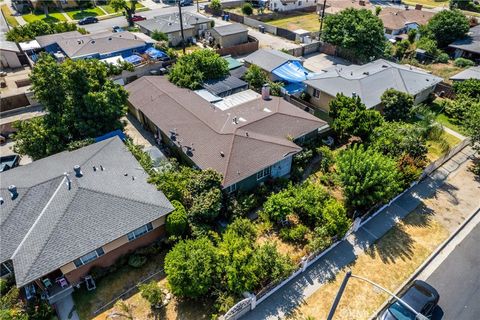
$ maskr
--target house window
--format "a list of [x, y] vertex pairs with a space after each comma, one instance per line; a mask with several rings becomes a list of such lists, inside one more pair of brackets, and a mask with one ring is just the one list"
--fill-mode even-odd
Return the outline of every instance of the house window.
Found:
[[268, 167], [262, 170], [257, 173], [257, 180], [261, 180], [262, 179], [265, 177], [269, 176], [271, 173], [271, 167]]
[[101, 247], [97, 249], [91, 252], [90, 252], [78, 259], [74, 260], [74, 263], [77, 268], [90, 262], [94, 260], [103, 255], [104, 255], [104, 251]]
[[237, 184], [235, 184], [237, 183], [233, 184], [226, 188], [226, 192], [228, 193], [232, 193], [236, 191], [237, 189]]
[[2, 277], [7, 275], [13, 272], [13, 265], [11, 261], [6, 261], [8, 262], [1, 263], [0, 266], [0, 276]]
[[315, 98], [319, 98], [320, 92], [319, 90], [315, 89], [313, 89], [313, 95]]
[[298, 3], [298, 6], [301, 6], [302, 4], [302, 2], [300, 0]]
[[136, 229], [128, 234], [128, 240], [131, 241], [132, 241], [154, 229], [152, 223], [148, 223], [148, 224]]

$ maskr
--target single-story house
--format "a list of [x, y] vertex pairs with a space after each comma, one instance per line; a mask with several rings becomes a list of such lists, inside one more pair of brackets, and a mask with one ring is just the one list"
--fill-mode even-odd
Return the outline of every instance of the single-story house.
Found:
[[231, 24], [225, 25], [212, 28], [209, 32], [210, 32], [215, 41], [215, 44], [218, 44], [222, 48], [226, 48], [241, 44], [248, 42], [248, 31], [245, 26], [239, 23], [233, 23]]
[[15, 42], [7, 41], [2, 37], [0, 39], [0, 66], [3, 68], [17, 68], [22, 66], [19, 56], [21, 52], [19, 48]]
[[421, 6], [418, 6], [414, 9], [402, 9], [391, 7], [383, 7], [378, 16], [382, 21], [384, 26], [384, 30], [385, 34], [392, 36], [396, 36], [404, 34], [407, 34], [409, 30], [413, 29], [417, 29], [421, 26], [427, 24], [428, 22], [435, 14], [434, 12], [423, 11]]
[[[375, 10], [375, 8], [369, 1], [365, 0], [329, 0], [325, 6], [325, 15], [329, 15], [336, 14], [348, 8], [360, 9]], [[318, 1], [317, 6], [317, 12], [320, 16], [324, 7], [324, 1]]]
[[480, 59], [480, 25], [470, 28], [469, 32], [466, 38], [455, 41], [448, 46], [455, 50], [454, 56], [455, 58], [462, 57], [476, 60]]
[[426, 100], [430, 94], [434, 92], [435, 88], [438, 83], [442, 82], [442, 78], [430, 74], [420, 69], [394, 63], [383, 59], [380, 59], [364, 65], [354, 65], [331, 68], [324, 73], [317, 75], [311, 79], [304, 81], [307, 87], [306, 91], [311, 97], [310, 103], [326, 111], [329, 111], [329, 103], [338, 93], [342, 93], [347, 96], [355, 95], [360, 97], [367, 108], [372, 108], [381, 109], [381, 95], [388, 89], [392, 88], [412, 95], [416, 104], [420, 103]]
[[296, 10], [307, 8], [310, 7], [315, 7], [317, 4], [317, 0], [269, 0], [268, 3], [268, 8], [272, 11], [280, 11], [278, 12]]
[[0, 173], [0, 202], [1, 212], [0, 229], [1, 241], [0, 260], [2, 277], [14, 273], [17, 287], [23, 288], [27, 299], [34, 292], [43, 291], [49, 302], [53, 304], [72, 292], [75, 286], [82, 283], [93, 267], [106, 267], [112, 265], [119, 257], [164, 237], [165, 216], [174, 209], [162, 192], [147, 182], [148, 176], [120, 139], [116, 136], [70, 152], [65, 151], [4, 172]]
[[274, 70], [290, 62], [297, 62], [303, 65], [303, 60], [299, 58], [281, 51], [270, 49], [260, 49], [243, 58], [247, 65], [255, 65], [259, 67], [267, 73], [269, 77], [272, 81], [282, 81], [283, 79], [277, 75], [274, 74]]
[[125, 86], [129, 94], [129, 108], [131, 113], [164, 144], [168, 146], [185, 162], [200, 169], [211, 168], [223, 175], [222, 185], [228, 193], [241, 189], [249, 189], [271, 177], [289, 176], [293, 155], [303, 150], [298, 144], [328, 129], [328, 124], [279, 97], [272, 97], [268, 100], [264, 100], [256, 93], [251, 90], [243, 91], [228, 97], [229, 101], [221, 106], [209, 102], [193, 91], [175, 86], [163, 77], [145, 76]]
[[230, 96], [231, 95], [248, 89], [248, 83], [234, 76], [229, 75], [220, 79], [205, 81], [202, 86], [213, 95], [220, 97]]
[[460, 72], [449, 78], [452, 80], [455, 81], [462, 81], [471, 79], [475, 79], [480, 80], [480, 66], [474, 66]]
[[41, 47], [48, 52], [57, 56], [62, 55], [67, 58], [74, 59], [85, 59], [92, 58], [103, 59], [116, 56], [127, 57], [137, 53], [142, 53], [149, 48], [152, 47], [152, 43], [147, 41], [133, 33], [127, 31], [121, 32], [111, 32], [109, 31], [82, 35], [76, 31], [36, 37], [36, 40]]
[[[178, 13], [172, 13], [158, 16], [151, 19], [135, 22], [142, 32], [150, 36], [155, 31], [162, 32], [168, 36], [169, 44], [173, 46], [176, 46], [180, 44], [182, 39], [181, 34], [180, 18]], [[211, 28], [212, 20], [204, 16], [187, 12], [182, 13], [183, 28], [185, 40], [188, 40], [202, 35], [207, 30]]]

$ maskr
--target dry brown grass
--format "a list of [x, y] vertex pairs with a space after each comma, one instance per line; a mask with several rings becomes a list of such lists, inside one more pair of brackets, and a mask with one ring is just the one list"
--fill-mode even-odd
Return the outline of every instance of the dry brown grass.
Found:
[[[382, 238], [367, 252], [360, 255], [350, 267], [353, 274], [365, 277], [391, 290], [396, 290], [431, 253], [438, 245], [448, 237], [448, 231], [429, 215], [420, 213], [425, 208], [418, 208], [396, 227], [391, 230]], [[338, 308], [335, 319], [366, 319], [387, 299], [387, 295], [374, 290], [371, 286], [357, 279], [352, 278], [349, 282]], [[307, 299], [305, 303], [299, 307], [291, 317], [295, 319], [302, 319], [308, 316], [312, 316], [316, 319], [325, 319], [346, 271], [342, 270], [333, 281], [325, 285]]]
[[278, 234], [274, 231], [272, 231], [267, 234], [263, 234], [257, 238], [257, 243], [262, 244], [266, 242], [275, 243], [279, 252], [288, 256], [295, 264], [300, 262], [301, 258], [308, 255], [308, 251], [306, 246], [295, 245], [286, 242], [279, 238]]

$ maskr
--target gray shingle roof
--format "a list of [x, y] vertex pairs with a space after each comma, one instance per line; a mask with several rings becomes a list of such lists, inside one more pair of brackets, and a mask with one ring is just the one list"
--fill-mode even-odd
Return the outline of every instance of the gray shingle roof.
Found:
[[275, 97], [268, 101], [258, 98], [230, 108], [223, 111], [204, 100], [193, 91], [177, 87], [163, 77], [144, 76], [126, 86], [130, 104], [139, 110], [166, 134], [173, 130], [177, 133], [177, 146], [180, 141], [184, 152], [186, 147], [193, 147], [193, 151], [189, 156], [194, 163], [202, 169], [212, 168], [223, 175], [223, 183], [225, 187], [242, 180], [302, 149], [291, 141], [288, 137], [298, 137], [322, 127], [328, 126], [325, 122], [298, 108], [281, 98]]
[[238, 23], [234, 23], [230, 24], [216, 27], [213, 28], [213, 31], [217, 32], [220, 36], [224, 36], [236, 34], [245, 32], [249, 32], [248, 31], [242, 24]]
[[44, 48], [55, 43], [56, 43], [61, 40], [64, 39], [75, 37], [81, 37], [83, 36], [80, 32], [76, 31], [71, 31], [69, 32], [59, 33], [40, 36], [35, 37], [35, 39], [39, 44], [42, 48]]
[[272, 71], [278, 67], [289, 61], [302, 61], [298, 58], [280, 51], [275, 50], [271, 49], [261, 49], [252, 53], [243, 59], [248, 63], [256, 65], [262, 69], [268, 72]]
[[453, 80], [462, 80], [475, 79], [479, 79], [480, 81], [480, 66], [475, 66], [477, 67], [471, 67], [456, 74], [449, 79]]
[[[166, 215], [173, 209], [166, 197], [152, 185], [147, 183], [147, 175], [119, 138], [115, 137], [71, 152], [63, 152], [5, 172], [0, 174], [0, 194], [5, 202], [1, 207], [0, 232], [1, 242], [0, 261], [13, 260], [16, 282], [19, 287], [29, 283], [147, 223]], [[18, 198], [11, 200], [8, 185], [17, 185]], [[73, 166], [78, 164], [82, 167], [83, 177], [77, 178], [73, 172]], [[70, 172], [71, 188], [68, 187], [64, 172]], [[98, 167], [97, 171], [93, 171], [93, 166]], [[99, 169], [101, 164], [104, 170]]]
[[470, 29], [468, 37], [455, 41], [448, 46], [450, 47], [466, 51], [475, 53], [480, 54], [480, 25], [479, 25]]
[[213, 94], [222, 97], [231, 94], [235, 92], [241, 91], [241, 89], [248, 89], [248, 83], [233, 76], [227, 76], [227, 77], [220, 79], [208, 81], [203, 84], [204, 88]]
[[[180, 31], [180, 22], [178, 13], [172, 13], [154, 17], [154, 18], [136, 22], [137, 25], [146, 29], [151, 32], [156, 30], [167, 34], [173, 32]], [[205, 23], [212, 20], [203, 16], [186, 12], [182, 14], [183, 24], [183, 29], [193, 29], [195, 25]]]
[[418, 69], [380, 59], [375, 61], [361, 66], [355, 65], [339, 68], [335, 67], [322, 74], [318, 74], [312, 79], [304, 81], [307, 85], [333, 96], [339, 93], [350, 96], [354, 93], [360, 97], [368, 109], [374, 107], [381, 102], [381, 96], [386, 90], [391, 88], [414, 95], [415, 95], [430, 87], [434, 86], [443, 80], [439, 77], [432, 75]]

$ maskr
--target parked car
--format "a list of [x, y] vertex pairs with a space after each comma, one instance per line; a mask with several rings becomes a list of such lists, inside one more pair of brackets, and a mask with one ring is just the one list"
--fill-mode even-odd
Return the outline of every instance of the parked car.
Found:
[[[426, 317], [431, 318], [433, 311], [437, 305], [439, 300], [439, 295], [436, 289], [425, 282], [420, 280], [415, 280], [400, 298], [415, 310], [419, 312]], [[379, 317], [380, 320], [416, 320], [416, 315], [397, 300], [389, 305]]]
[[179, 0], [180, 4], [180, 6], [186, 6], [193, 5], [193, 0]]
[[89, 16], [91, 17], [86, 17], [82, 19], [78, 22], [79, 25], [83, 25], [97, 23], [98, 21], [99, 20], [95, 17], [93, 17]]
[[124, 30], [124, 29], [118, 26], [115, 26], [112, 28], [113, 32], [119, 33], [117, 32], [123, 32]]
[[0, 157], [0, 172], [6, 171], [19, 165], [20, 159], [19, 155], [15, 154], [13, 155], [9, 155]]
[[134, 21], [134, 22], [146, 20], [148, 18], [138, 15], [133, 15], [132, 17], [132, 21]]

